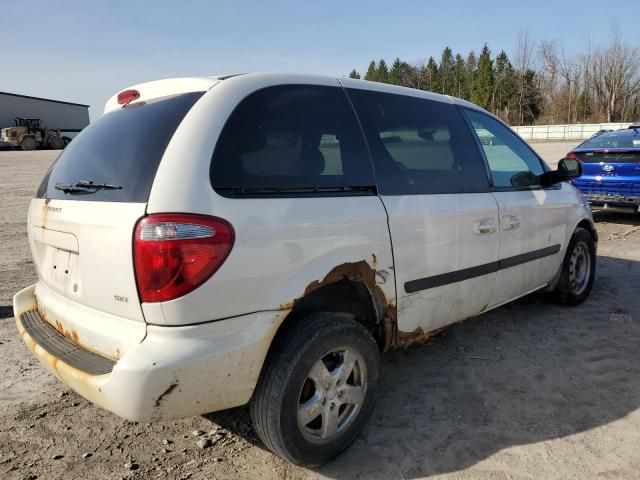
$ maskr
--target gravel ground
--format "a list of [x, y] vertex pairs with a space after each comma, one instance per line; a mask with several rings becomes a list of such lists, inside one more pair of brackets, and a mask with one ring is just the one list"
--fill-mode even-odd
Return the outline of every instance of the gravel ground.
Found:
[[[568, 308], [547, 304], [541, 295], [532, 295], [473, 320], [456, 325], [434, 338], [428, 345], [389, 353], [383, 360], [383, 377], [378, 404], [364, 433], [346, 453], [320, 470], [307, 470], [290, 465], [266, 451], [256, 439], [245, 408], [163, 424], [141, 424], [125, 421], [94, 406], [62, 385], [40, 365], [17, 336], [11, 306], [11, 295], [36, 279], [26, 242], [25, 219], [29, 200], [56, 153], [44, 152], [0, 152], [0, 364], [5, 365], [0, 380], [0, 479], [73, 479], [168, 478], [172, 479], [303, 478], [361, 479], [378, 478], [513, 479], [546, 478], [638, 478], [640, 470], [640, 298], [640, 216], [607, 212], [596, 215], [600, 237], [597, 280], [590, 299], [580, 307]], [[551, 164], [564, 156], [572, 144], [537, 144], [533, 145]]]

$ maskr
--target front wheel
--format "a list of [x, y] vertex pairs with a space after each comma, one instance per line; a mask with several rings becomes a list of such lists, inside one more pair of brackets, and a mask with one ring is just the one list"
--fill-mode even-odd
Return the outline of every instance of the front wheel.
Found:
[[590, 232], [585, 229], [578, 227], [575, 231], [568, 246], [563, 263], [559, 281], [552, 294], [556, 301], [562, 304], [569, 305], [577, 305], [585, 301], [589, 295], [593, 285], [595, 275], [596, 263], [596, 243]]
[[329, 461], [346, 449], [362, 430], [373, 409], [378, 385], [380, 356], [376, 342], [366, 329], [346, 314], [320, 313], [301, 319], [278, 338], [264, 365], [262, 374], [251, 402], [251, 415], [258, 435], [269, 449], [290, 462], [307, 467], [316, 467]]

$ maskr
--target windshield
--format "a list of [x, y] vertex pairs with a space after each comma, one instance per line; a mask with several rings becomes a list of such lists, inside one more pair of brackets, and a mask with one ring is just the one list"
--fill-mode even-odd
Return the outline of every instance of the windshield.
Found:
[[120, 202], [146, 202], [160, 161], [169, 142], [176, 129], [195, 102], [202, 96], [203, 92], [193, 92], [150, 102], [131, 105], [105, 114], [80, 133], [67, 147], [44, 178], [36, 194], [38, 198]]

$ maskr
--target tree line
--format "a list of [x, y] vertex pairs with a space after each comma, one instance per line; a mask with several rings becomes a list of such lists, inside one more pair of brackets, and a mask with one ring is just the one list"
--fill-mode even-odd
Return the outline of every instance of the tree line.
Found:
[[[371, 61], [363, 79], [425, 90], [466, 99], [481, 106], [511, 125], [568, 123], [634, 122], [640, 120], [640, 48], [626, 44], [615, 31], [609, 44], [576, 55], [568, 55], [561, 43], [548, 41], [535, 42], [526, 32], [519, 35], [513, 62], [503, 49], [494, 57], [486, 43], [477, 55], [473, 50], [464, 56], [445, 47], [438, 62], [432, 56], [416, 65], [396, 58], [389, 67], [385, 60]], [[358, 79], [362, 76], [354, 69], [349, 76]]]

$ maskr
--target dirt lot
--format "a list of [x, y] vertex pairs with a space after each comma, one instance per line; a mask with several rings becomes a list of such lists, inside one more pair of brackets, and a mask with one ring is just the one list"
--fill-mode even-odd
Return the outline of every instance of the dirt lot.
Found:
[[[38, 183], [56, 154], [51, 152], [0, 152], [0, 364], [4, 365], [0, 379], [0, 479], [163, 478], [203, 479], [274, 478], [361, 478], [527, 479], [532, 478], [640, 478], [640, 216], [608, 213], [597, 215], [600, 238], [597, 280], [591, 298], [579, 308], [565, 308], [548, 304], [537, 294], [448, 329], [425, 346], [394, 352], [384, 357], [381, 394], [371, 421], [353, 447], [337, 460], [316, 472], [291, 466], [263, 449], [256, 439], [243, 409], [171, 423], [150, 425], [127, 422], [97, 408], [63, 386], [38, 363], [17, 336], [10, 302], [14, 292], [36, 280], [27, 247], [25, 221], [27, 206]], [[533, 145], [551, 162], [560, 158], [573, 146], [568, 143]], [[210, 438], [214, 446], [201, 450], [196, 444], [201, 438]]]

